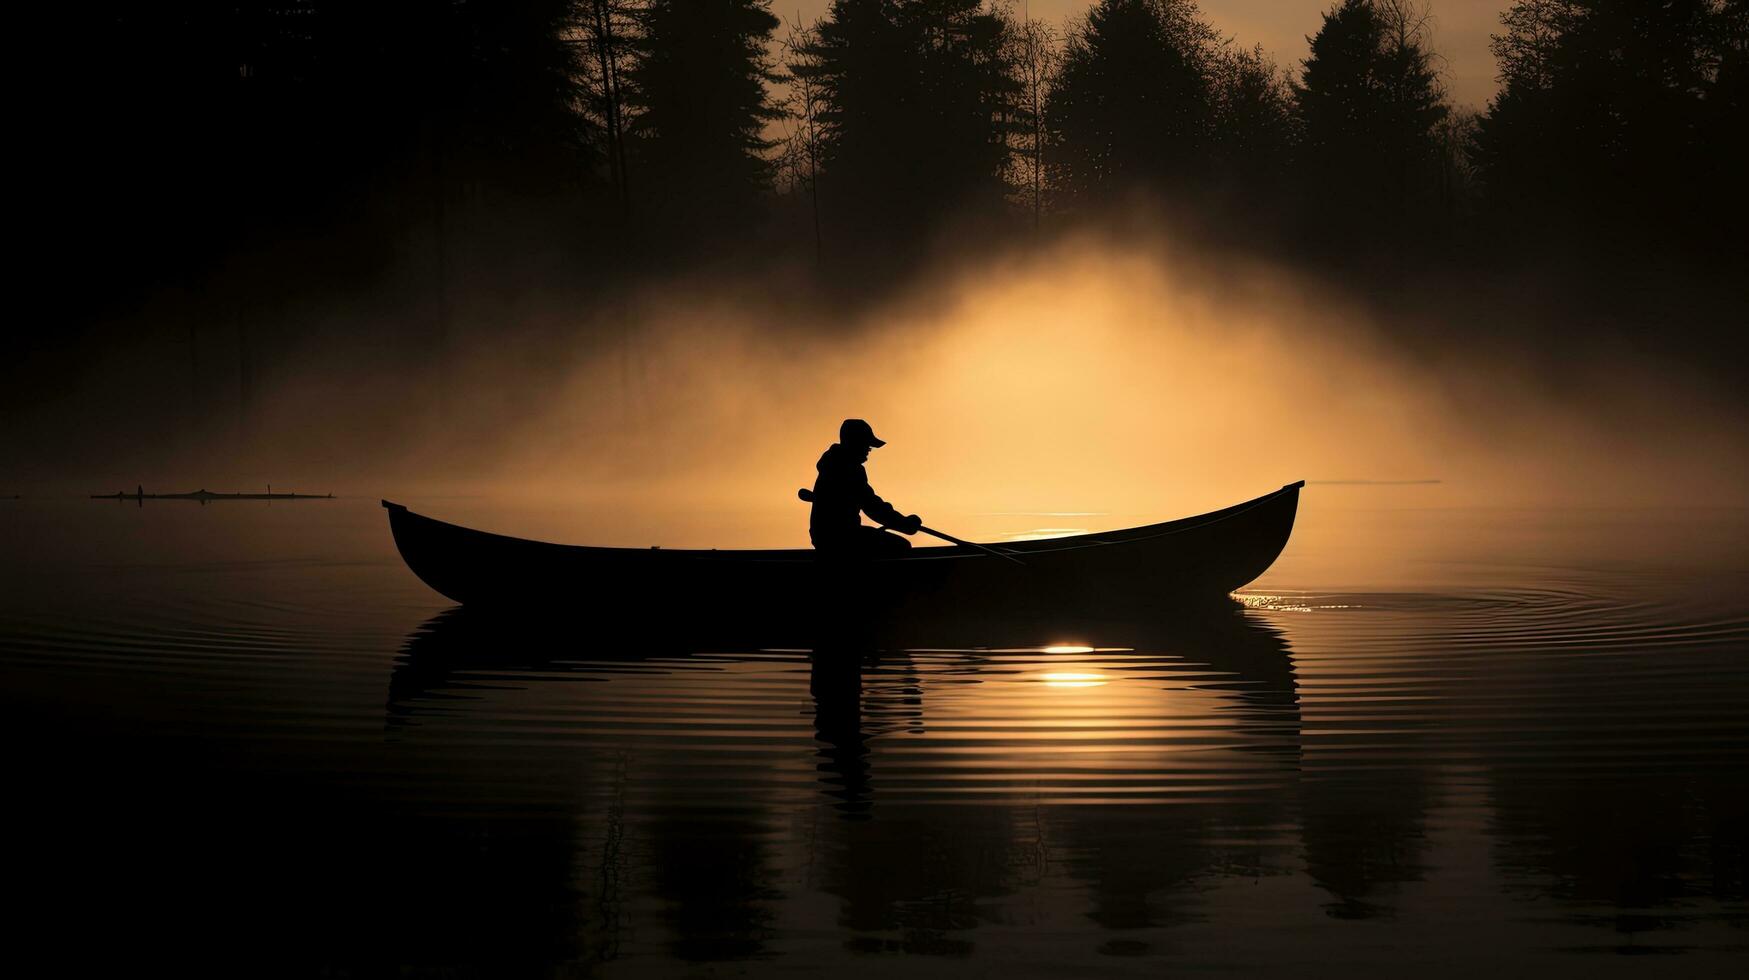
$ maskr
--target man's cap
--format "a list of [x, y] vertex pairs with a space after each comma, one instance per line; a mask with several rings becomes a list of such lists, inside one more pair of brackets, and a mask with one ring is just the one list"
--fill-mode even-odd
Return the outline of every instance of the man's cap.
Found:
[[847, 419], [841, 424], [839, 436], [840, 443], [851, 445], [862, 445], [876, 448], [886, 445], [884, 441], [875, 436], [869, 423], [861, 419]]

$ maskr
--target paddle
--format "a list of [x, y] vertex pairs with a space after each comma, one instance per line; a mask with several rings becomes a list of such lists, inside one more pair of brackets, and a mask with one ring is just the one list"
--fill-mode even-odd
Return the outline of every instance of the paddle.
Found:
[[[1025, 563], [1014, 556], [984, 545], [967, 541], [925, 526], [919, 526], [918, 530], [922, 532], [960, 546], [980, 550], [990, 555], [1005, 559], [1025, 568]], [[798, 496], [802, 501], [811, 502], [815, 499], [812, 491], [806, 488], [798, 489]]]

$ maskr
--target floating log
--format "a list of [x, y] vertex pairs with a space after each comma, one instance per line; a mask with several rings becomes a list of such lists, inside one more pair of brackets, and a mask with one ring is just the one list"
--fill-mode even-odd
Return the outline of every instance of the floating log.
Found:
[[182, 493], [144, 493], [142, 488], [133, 493], [118, 491], [112, 494], [93, 494], [89, 499], [118, 500], [143, 500], [147, 499], [212, 501], [221, 500], [282, 500], [305, 499], [333, 499], [333, 494], [307, 494], [269, 491], [261, 493], [239, 492], [212, 492], [204, 489]]

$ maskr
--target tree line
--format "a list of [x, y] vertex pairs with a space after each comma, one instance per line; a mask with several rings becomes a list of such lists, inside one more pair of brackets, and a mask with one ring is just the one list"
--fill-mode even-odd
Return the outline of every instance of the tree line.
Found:
[[[1100, 0], [1064, 24], [1029, 19], [1012, 4], [985, 0], [835, 0], [817, 23], [784, 23], [766, 0], [260, 0], [126, 4], [101, 0], [68, 13], [43, 53], [65, 69], [36, 131], [51, 152], [49, 241], [144, 282], [237, 263], [251, 251], [345, 272], [403, 260], [432, 238], [527, 261], [518, 235], [536, 236], [554, 255], [665, 262], [748, 242], [830, 265], [894, 253], [947, 222], [994, 222], [1012, 230], [1101, 213], [1139, 193], [1224, 220], [1241, 233], [1344, 254], [1474, 245], [1486, 250], [1556, 241], [1659, 250], [1704, 262], [1734, 253], [1745, 211], [1745, 87], [1749, 0], [1514, 0], [1493, 40], [1501, 89], [1480, 112], [1450, 104], [1422, 0], [1335, 0], [1298, 62], [1286, 68], [1212, 28], [1193, 0]], [[456, 261], [441, 243], [430, 263], [441, 271]]]

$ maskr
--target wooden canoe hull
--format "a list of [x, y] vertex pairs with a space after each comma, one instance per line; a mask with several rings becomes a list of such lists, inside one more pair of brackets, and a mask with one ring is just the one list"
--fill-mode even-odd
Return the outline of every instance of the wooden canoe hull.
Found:
[[562, 545], [497, 535], [439, 521], [384, 500], [397, 549], [413, 573], [438, 593], [468, 606], [560, 608], [605, 613], [660, 610], [672, 615], [724, 613], [790, 615], [798, 608], [884, 611], [895, 608], [1002, 611], [1029, 608], [1130, 610], [1221, 598], [1259, 577], [1283, 551], [1293, 528], [1302, 481], [1223, 510], [1177, 521], [1104, 533], [998, 545], [1025, 564], [1021, 565], [963, 547], [920, 547], [899, 558], [855, 561], [832, 559], [811, 550], [724, 551], [606, 548]]

